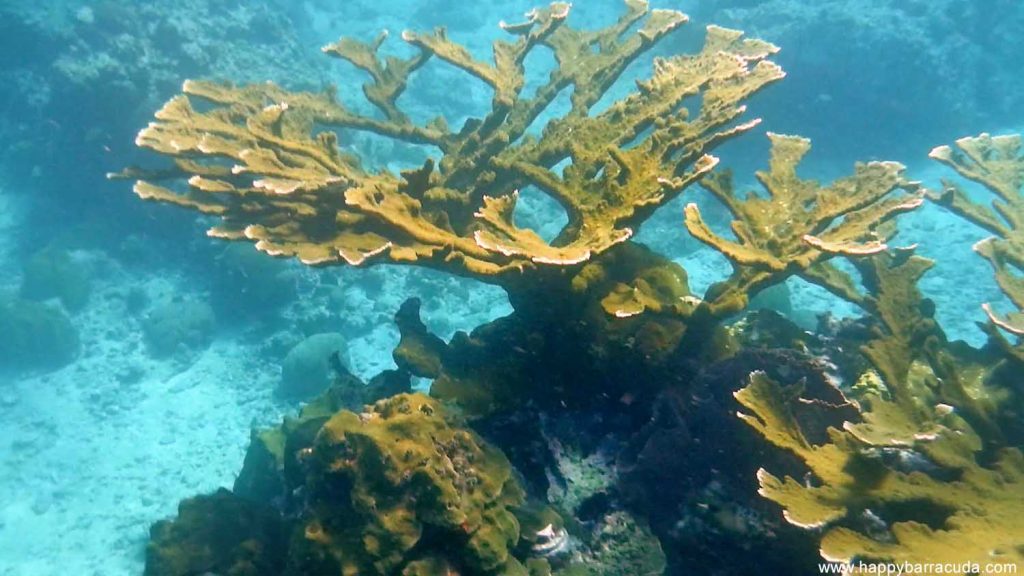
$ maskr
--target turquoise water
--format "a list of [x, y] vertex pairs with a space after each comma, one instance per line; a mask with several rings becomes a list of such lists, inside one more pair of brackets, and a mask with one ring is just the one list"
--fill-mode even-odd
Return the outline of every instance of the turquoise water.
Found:
[[[292, 259], [274, 260], [243, 244], [207, 238], [211, 218], [136, 199], [129, 183], [105, 177], [130, 165], [158, 166], [158, 156], [133, 145], [137, 134], [187, 78], [249, 83], [271, 81], [295, 91], [337, 86], [340, 102], [372, 115], [359, 87], [367, 76], [347, 63], [323, 56], [320, 48], [344, 35], [370, 42], [382, 29], [391, 32], [384, 51], [406, 57], [415, 52], [399, 40], [402, 29], [425, 31], [443, 25], [479, 59], [487, 59], [501, 21], [516, 22], [535, 4], [527, 1], [236, 2], [195, 0], [172, 3], [53, 1], [44, 6], [13, 0], [0, 6], [0, 286], [0, 340], [0, 444], [0, 575], [77, 574], [102, 576], [143, 573], [151, 524], [174, 515], [180, 499], [233, 485], [254, 429], [275, 425], [329, 385], [333, 374], [324, 359], [334, 353], [349, 372], [364, 381], [396, 366], [391, 354], [400, 337], [392, 317], [407, 298], [419, 297], [426, 326], [444, 340], [513, 313], [504, 290], [485, 282], [413, 266], [307, 267]], [[810, 137], [814, 147], [800, 173], [826, 182], [847, 174], [855, 161], [892, 160], [906, 164], [908, 177], [935, 188], [952, 173], [926, 158], [931, 148], [982, 132], [1006, 134], [1024, 130], [1024, 7], [1005, 0], [708, 1], [652, 2], [652, 7], [685, 11], [691, 21], [628, 67], [608, 98], [622, 97], [652, 70], [652, 58], [697, 51], [709, 24], [737, 28], [782, 48], [774, 58], [787, 77], [748, 99], [748, 115], [764, 122], [714, 151], [744, 189], [756, 186], [753, 172], [767, 165], [768, 131]], [[919, 245], [916, 253], [938, 261], [920, 285], [949, 339], [984, 345], [982, 302], [1012, 310], [984, 262], [970, 248], [989, 233], [931, 204], [899, 219], [898, 245]], [[683, 205], [696, 201], [716, 231], [727, 229], [727, 215], [705, 191], [693, 186], [644, 222], [635, 239], [686, 268], [694, 295], [729, 275], [725, 258], [691, 238], [682, 224]], [[454, 131], [491, 109], [491, 90], [463, 72], [432, 61], [411, 79], [399, 102], [414, 123], [443, 115]], [[348, 131], [340, 144], [371, 170], [415, 168], [438, 150]], [[857, 318], [863, 310], [794, 277], [776, 307], [804, 329], [813, 329], [820, 314]], [[523, 190], [515, 221], [551, 240], [567, 221], [559, 205], [534, 188]], [[572, 6], [571, 25], [589, 29], [608, 26], [621, 14], [621, 2], [586, 0]], [[541, 86], [556, 64], [548, 53], [528, 57], [525, 95]], [[671, 551], [668, 574], [732, 574], [728, 566], [689, 568]], [[533, 133], [570, 108], [566, 97], [537, 121]], [[302, 353], [315, 357], [312, 366], [290, 367]], [[723, 558], [761, 551], [721, 548]], [[414, 387], [427, 392], [431, 381], [419, 378]], [[309, 343], [309, 336], [325, 334], [334, 339]], [[682, 545], [663, 536], [663, 548]]]

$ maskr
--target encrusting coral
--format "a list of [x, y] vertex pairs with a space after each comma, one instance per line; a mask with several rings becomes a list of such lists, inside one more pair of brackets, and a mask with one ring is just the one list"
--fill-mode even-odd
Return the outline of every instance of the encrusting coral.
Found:
[[[185, 574], [191, 569], [243, 574], [447, 574], [456, 569], [472, 574], [530, 574], [513, 552], [520, 540], [520, 525], [515, 513], [526, 498], [502, 452], [459, 424], [457, 418], [439, 402], [420, 394], [398, 394], [365, 407], [359, 413], [341, 409], [337, 392], [332, 391], [280, 427], [256, 434], [235, 489], [183, 502], [177, 521], [160, 523], [154, 529], [147, 574]], [[222, 538], [200, 547], [195, 539], [224, 530]], [[228, 567], [239, 563], [262, 564], [265, 568], [233, 572]], [[227, 528], [218, 524], [238, 521], [245, 527]]]
[[389, 574], [413, 559], [414, 549], [424, 539], [443, 537], [454, 558], [445, 560], [465, 563], [479, 573], [508, 574], [518, 562], [509, 553], [519, 540], [519, 525], [510, 509], [520, 504], [524, 496], [513, 478], [511, 468], [503, 455], [471, 432], [454, 426], [439, 402], [421, 395], [401, 395], [380, 401], [363, 413], [339, 412], [324, 423], [309, 451], [306, 481], [308, 516], [304, 519], [301, 549], [291, 556], [296, 562], [306, 562], [304, 573]]
[[284, 566], [284, 553], [287, 548], [287, 528], [273, 508], [247, 500], [222, 489], [214, 493], [186, 499], [180, 503], [176, 520], [158, 522], [151, 528], [151, 541], [147, 549], [146, 576], [178, 576], [184, 574], [220, 573], [235, 576], [255, 576], [280, 574]]

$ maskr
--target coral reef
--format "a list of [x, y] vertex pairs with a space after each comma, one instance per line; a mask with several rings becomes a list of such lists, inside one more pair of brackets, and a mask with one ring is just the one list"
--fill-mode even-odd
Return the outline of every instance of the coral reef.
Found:
[[[442, 30], [402, 33], [411, 57], [381, 56], [387, 33], [368, 43], [346, 37], [323, 49], [369, 75], [362, 93], [376, 113], [364, 115], [335, 92], [293, 92], [271, 83], [243, 86], [189, 80], [135, 141], [171, 161], [162, 169], [130, 168], [113, 177], [134, 179], [137, 196], [219, 218], [209, 236], [252, 243], [262, 252], [313, 266], [394, 263], [419, 265], [496, 284], [506, 291], [514, 312], [447, 341], [427, 330], [418, 298], [405, 301], [395, 318], [401, 339], [393, 354], [397, 367], [364, 385], [347, 372], [335, 338], [317, 340], [310, 370], [286, 368], [287, 379], [310, 392], [332, 376], [336, 385], [277, 428], [256, 432], [234, 490], [186, 503], [176, 521], [154, 529], [150, 559], [183, 569], [296, 574], [606, 574], [747, 573], [757, 569], [795, 574], [812, 569], [816, 548], [827, 561], [1020, 561], [1024, 428], [1019, 419], [1020, 314], [990, 315], [993, 345], [979, 351], [947, 340], [917, 284], [933, 263], [893, 246], [894, 218], [923, 204], [927, 193], [894, 162], [857, 163], [851, 175], [825, 185], [796, 175], [810, 140], [772, 133], [769, 168], [756, 174], [764, 190], [737, 195], [729, 171], [716, 171], [715, 146], [758, 125], [745, 117], [745, 99], [782, 76], [773, 46], [712, 25], [696, 54], [655, 58], [651, 75], [618, 100], [612, 86], [638, 57], [688, 21], [684, 14], [626, 0], [624, 14], [610, 26], [588, 31], [568, 25], [569, 4], [557, 2], [503, 28], [513, 39], [495, 41], [493, 63], [479, 60]], [[1001, 196], [993, 211], [966, 202], [964, 194], [950, 190], [938, 200], [998, 235], [979, 245], [1013, 303], [1024, 303], [1017, 238], [1021, 179], [1019, 140], [979, 138], [932, 154]], [[729, 211], [734, 238], [714, 230], [694, 204], [685, 207], [685, 229], [729, 261], [733, 273], [702, 296], [691, 294], [685, 269], [633, 240], [636, 229], [659, 208], [698, 182]], [[446, 118], [417, 122], [399, 100], [411, 79], [432, 59], [469, 74], [494, 92], [489, 110], [452, 131]], [[734, 321], [755, 297], [795, 276], [818, 285], [866, 313], [849, 322], [823, 318], [814, 330], [803, 330], [777, 314], [760, 310]], [[369, 133], [440, 152], [412, 170], [373, 169], [342, 146], [352, 132]], [[567, 221], [551, 239], [515, 224], [519, 189], [534, 187], [564, 209]], [[193, 545], [204, 534], [250, 515], [258, 520], [211, 552]], [[527, 97], [527, 63], [537, 50], [551, 51], [557, 66]], [[566, 114], [550, 119], [552, 105], [563, 92], [570, 97]], [[429, 395], [409, 393], [412, 376], [430, 380]], [[210, 522], [193, 527], [196, 516], [216, 507]], [[724, 558], [722, 550], [744, 550], [741, 558]], [[286, 530], [284, 550], [274, 536]]]

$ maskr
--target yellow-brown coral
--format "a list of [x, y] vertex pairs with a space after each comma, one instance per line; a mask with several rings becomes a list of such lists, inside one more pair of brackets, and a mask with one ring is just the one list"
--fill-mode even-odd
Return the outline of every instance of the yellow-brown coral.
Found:
[[[1021, 151], [1021, 135], [1003, 136], [981, 135], [976, 137], [962, 138], [956, 141], [956, 147], [940, 146], [931, 151], [930, 157], [952, 168], [963, 177], [981, 184], [997, 197], [990, 207], [975, 202], [958, 186], [950, 182], [944, 182], [944, 191], [934, 197], [938, 202], [955, 213], [994, 234], [973, 247], [994, 269], [999, 286], [1018, 310], [1004, 316], [996, 313], [989, 303], [982, 306], [993, 325], [1016, 336], [1024, 336], [1024, 285], [1019, 273], [1024, 269], [1024, 156]], [[1017, 350], [1018, 356], [1024, 360], [1024, 353]]]
[[922, 195], [917, 185], [904, 179], [902, 165], [892, 162], [873, 162], [857, 165], [853, 175], [826, 186], [797, 177], [796, 167], [810, 148], [810, 141], [799, 137], [769, 134], [772, 146], [769, 170], [756, 173], [768, 195], [760, 196], [753, 192], [740, 199], [734, 194], [731, 173], [727, 171], [716, 173], [702, 180], [701, 184], [726, 206], [734, 217], [732, 229], [737, 239], [733, 241], [713, 232], [704, 221], [696, 204], [689, 204], [685, 211], [685, 225], [693, 236], [714, 248], [730, 260], [734, 269], [732, 277], [711, 289], [704, 305], [716, 316], [737, 312], [746, 306], [748, 299], [761, 289], [795, 275], [817, 284], [848, 300], [857, 301], [856, 289], [848, 276], [826, 262], [835, 255], [855, 257], [872, 255], [886, 250], [888, 237], [895, 231], [885, 225], [891, 217], [922, 205]]
[[[792, 395], [762, 373], [754, 373], [748, 386], [735, 395], [748, 412], [739, 416], [773, 444], [795, 454], [814, 475], [801, 482], [789, 476], [782, 480], [763, 469], [759, 470], [760, 494], [784, 507], [786, 520], [798, 526], [823, 530], [820, 552], [826, 560], [848, 563], [853, 561], [985, 566], [992, 562], [1024, 567], [1024, 458], [1017, 449], [1002, 449], [991, 466], [981, 466], [974, 456], [981, 444], [968, 426], [949, 411], [939, 411], [940, 419], [931, 430], [908, 434], [908, 430], [887, 428], [885, 424], [913, 422], [905, 416], [878, 415], [867, 434], [860, 424], [847, 423], [845, 431], [830, 428], [827, 444], [811, 445], [787, 407]], [[911, 458], [901, 467], [888, 464], [882, 456], [886, 450], [909, 457], [924, 446], [930, 459], [916, 468]], [[883, 525], [872, 532], [856, 526], [865, 520]], [[884, 404], [886, 412], [900, 411], [894, 404]]]
[[[718, 143], [757, 124], [737, 121], [745, 110], [743, 99], [784, 74], [766, 58], [777, 50], [771, 44], [741, 38], [741, 33], [712, 26], [699, 54], [656, 59], [652, 78], [637, 83], [637, 91], [599, 111], [594, 108], [631, 62], [688, 19], [678, 11], [650, 10], [643, 0], [626, 0], [626, 13], [613, 25], [598, 31], [575, 30], [566, 23], [570, 5], [562, 2], [530, 12], [525, 23], [502, 26], [514, 39], [495, 42], [493, 64], [478, 60], [440, 29], [430, 33], [403, 33], [402, 38], [420, 51], [409, 59], [378, 56], [385, 34], [368, 44], [346, 38], [323, 49], [327, 54], [347, 60], [371, 75], [363, 92], [384, 118], [360, 115], [340, 104], [332, 93], [289, 92], [272, 84], [239, 87], [192, 81], [156, 114], [156, 120], [140, 133], [136, 143], [173, 159], [174, 168], [162, 171], [128, 170], [121, 175], [140, 178], [134, 189], [141, 198], [170, 203], [220, 217], [223, 222], [209, 233], [220, 238], [251, 241], [270, 255], [298, 258], [306, 264], [361, 264], [382, 260], [416, 263], [500, 282], [502, 276], [541, 266], [579, 264], [630, 238], [639, 223], [717, 164], [708, 153]], [[401, 111], [397, 101], [411, 75], [433, 56], [474, 75], [494, 90], [492, 111], [453, 133], [442, 118], [419, 126]], [[443, 157], [399, 176], [388, 172], [370, 173], [339, 150], [338, 129], [353, 129], [438, 148]], [[551, 243], [512, 222], [518, 189], [532, 184], [558, 201], [568, 213], [569, 223]], [[523, 96], [526, 57], [540, 45], [552, 51], [559, 66], [531, 97]], [[550, 121], [539, 138], [527, 135], [528, 129], [565, 90], [572, 90], [571, 109], [563, 118]], [[690, 99], [700, 100], [699, 112], [691, 115], [684, 103]], [[157, 181], [177, 181], [184, 191]], [[554, 166], [571, 161], [561, 174]]]

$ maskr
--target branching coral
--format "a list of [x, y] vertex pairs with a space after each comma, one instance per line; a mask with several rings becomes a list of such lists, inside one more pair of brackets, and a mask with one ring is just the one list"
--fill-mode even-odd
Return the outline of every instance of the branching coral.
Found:
[[[1024, 566], [1024, 458], [1017, 449], [1004, 449], [990, 466], [982, 466], [974, 456], [981, 444], [970, 428], [952, 413], [946, 413], [934, 429], [907, 434], [911, 430], [886, 428], [884, 422], [907, 422], [908, 418], [872, 418], [873, 427], [847, 423], [845, 431], [829, 428], [829, 441], [819, 445], [809, 443], [787, 405], [800, 395], [798, 390], [787, 390], [761, 373], [754, 373], [748, 386], [735, 395], [748, 412], [739, 416], [773, 444], [795, 454], [807, 467], [814, 477], [802, 482], [790, 477], [780, 479], [763, 469], [758, 472], [762, 495], [784, 507], [786, 520], [801, 527], [822, 529], [821, 554], [827, 560], [839, 562], [865, 561], [985, 565], [996, 561]], [[908, 446], [926, 450], [929, 459], [915, 464]], [[884, 410], [899, 410], [891, 403]]]
[[[277, 256], [293, 256], [308, 264], [363, 263], [380, 260], [412, 262], [497, 281], [505, 274], [546, 265], [576, 265], [630, 238], [639, 223], [715, 166], [717, 160], [707, 153], [721, 141], [753, 127], [758, 121], [739, 122], [745, 98], [784, 74], [766, 58], [777, 50], [771, 44], [741, 38], [741, 33], [711, 26], [699, 54], [656, 59], [652, 77], [637, 84], [637, 91], [601, 110], [597, 105], [630, 63], [688, 20], [681, 12], [649, 9], [643, 0], [626, 0], [626, 13], [613, 25], [597, 31], [579, 31], [566, 24], [570, 4], [559, 3], [529, 12], [527, 22], [502, 26], [515, 40], [494, 42], [494, 63], [481, 62], [439, 29], [429, 34], [403, 33], [402, 38], [420, 51], [408, 60], [378, 55], [386, 34], [369, 44], [346, 38], [323, 49], [327, 54], [347, 60], [370, 75], [363, 94], [380, 112], [380, 118], [361, 115], [339, 104], [333, 93], [294, 93], [270, 84], [237, 87], [190, 80], [139, 135], [136, 143], [173, 159], [174, 167], [163, 171], [128, 170], [121, 175], [140, 178], [134, 189], [141, 198], [174, 204], [220, 217], [223, 223], [209, 231], [213, 237], [254, 241], [259, 249]], [[415, 124], [397, 105], [409, 77], [433, 56], [467, 72], [494, 89], [492, 111], [454, 133], [442, 117], [425, 125]], [[372, 174], [339, 150], [338, 129], [364, 130], [398, 140], [435, 146], [443, 157], [399, 176], [386, 171]], [[569, 223], [551, 244], [513, 222], [518, 188], [534, 185], [557, 200], [568, 213]], [[542, 46], [553, 53], [559, 66], [531, 97], [524, 96], [527, 57]], [[566, 91], [571, 89], [571, 110], [562, 118], [548, 122], [540, 138], [528, 135], [529, 127]], [[187, 183], [182, 194], [158, 181]], [[560, 173], [555, 166], [570, 162]]]
[[[401, 393], [356, 411], [341, 410], [351, 397], [327, 397], [277, 429], [256, 434], [235, 495], [274, 504], [290, 540], [271, 560], [286, 562], [286, 574], [548, 574], [548, 559], [527, 557], [555, 533], [554, 523], [528, 528], [537, 538], [523, 538], [524, 482], [501, 451], [467, 428], [469, 420], [481, 429], [511, 413], [574, 411], [612, 416], [624, 426], [643, 420], [659, 390], [671, 385], [699, 405], [686, 386], [704, 358], [733, 351], [715, 340], [721, 319], [742, 310], [756, 293], [796, 275], [860, 306], [872, 316], [849, 342], [880, 376], [872, 393], [861, 395], [862, 418], [823, 431], [829, 416], [857, 414], [851, 401], [806, 400], [799, 385], [785, 389], [758, 372], [736, 397], [748, 412], [740, 416], [770, 442], [796, 455], [814, 478], [804, 483], [759, 472], [761, 493], [784, 507], [790, 523], [824, 530], [821, 552], [829, 560], [1020, 561], [1024, 458], [1000, 433], [1001, 413], [972, 393], [971, 384], [988, 381], [988, 365], [963, 365], [949, 347], [916, 283], [932, 264], [907, 250], [889, 253], [893, 217], [922, 205], [923, 192], [895, 162], [858, 163], [852, 175], [825, 186], [796, 174], [811, 145], [805, 138], [772, 134], [770, 167], [757, 175], [766, 193], [736, 196], [729, 172], [715, 172], [714, 146], [757, 125], [744, 119], [746, 98], [784, 74], [769, 59], [776, 47], [712, 26], [698, 54], [655, 59], [652, 75], [621, 100], [602, 104], [628, 65], [687, 20], [680, 12], [649, 9], [643, 0], [626, 0], [626, 13], [609, 28], [582, 32], [567, 25], [568, 3], [531, 11], [525, 23], [501, 26], [513, 39], [495, 42], [493, 62], [481, 61], [441, 30], [401, 34], [415, 54], [407, 59], [382, 56], [386, 33], [369, 43], [345, 38], [323, 49], [369, 74], [362, 92], [377, 111], [367, 116], [341, 104], [334, 93], [290, 92], [272, 84], [238, 87], [190, 80], [138, 136], [137, 143], [171, 159], [173, 166], [161, 171], [129, 169], [137, 195], [221, 218], [211, 236], [253, 242], [261, 251], [315, 265], [397, 262], [427, 266], [500, 284], [507, 289], [516, 312], [446, 342], [428, 332], [412, 299], [396, 315], [401, 335], [391, 390], [407, 387], [409, 374], [433, 379], [431, 396]], [[944, 195], [945, 203], [1000, 235], [978, 246], [1014, 303], [1024, 303], [1024, 284], [1011, 272], [1024, 254], [1016, 240], [1022, 173], [1018, 141], [960, 142], [965, 156], [938, 150], [932, 154], [993, 189], [1002, 199], [994, 212], [968, 204], [957, 191]], [[630, 240], [639, 224], [698, 180], [732, 213], [734, 240], [711, 230], [694, 204], [684, 210], [687, 230], [731, 261], [733, 274], [700, 299], [689, 294], [685, 270]], [[444, 118], [418, 124], [398, 102], [412, 75], [435, 58], [482, 81], [494, 91], [490, 111], [453, 131]], [[366, 168], [339, 145], [347, 131], [360, 131], [431, 148], [440, 156], [400, 175]], [[519, 189], [535, 186], [564, 207], [569, 221], [551, 242], [514, 223]], [[539, 49], [552, 52], [558, 66], [527, 96], [527, 59]], [[217, 566], [248, 562], [251, 546], [231, 542]], [[867, 293], [829, 259], [850, 256], [860, 270]], [[1019, 317], [1001, 318], [989, 312], [996, 326], [1020, 335]], [[561, 118], [547, 118], [559, 96], [569, 95], [570, 110]], [[807, 401], [815, 431], [790, 406]], [[456, 403], [465, 421], [441, 403]], [[877, 518], [881, 533], [866, 526]]]
[[896, 401], [906, 406], [912, 403], [911, 393], [902, 387], [914, 361], [921, 359], [926, 340], [938, 334], [938, 327], [925, 308], [929, 305], [917, 288], [918, 281], [935, 264], [930, 260], [914, 255], [912, 249], [882, 254], [856, 262], [869, 294], [858, 297], [858, 303], [872, 313], [875, 321], [871, 340], [861, 347], [862, 352], [880, 374]]
[[[881, 377], [886, 393], [886, 400], [895, 403], [900, 409], [885, 411], [907, 421], [907, 425], [919, 431], [930, 426], [934, 406], [939, 403], [955, 407], [980, 432], [987, 443], [1003, 445], [1003, 435], [996, 421], [998, 386], [991, 380], [994, 362], [982, 362], [974, 358], [964, 357], [948, 345], [945, 335], [933, 318], [934, 304], [922, 295], [916, 284], [934, 264], [931, 260], [914, 255], [911, 248], [857, 260], [856, 264], [868, 293], [860, 297], [859, 304], [871, 313], [871, 336], [859, 349]], [[875, 401], [875, 418], [883, 412]]]
[[772, 145], [769, 170], [758, 172], [757, 176], [768, 196], [760, 196], [752, 192], [741, 198], [735, 195], [730, 171], [718, 172], [704, 179], [701, 184], [726, 206], [735, 218], [732, 224], [735, 241], [716, 234], [704, 221], [696, 204], [688, 204], [685, 213], [686, 227], [694, 237], [719, 251], [733, 264], [734, 272], [729, 279], [713, 288], [706, 297], [706, 306], [715, 315], [734, 313], [745, 307], [749, 298], [761, 289], [795, 275], [817, 284], [848, 300], [857, 301], [856, 291], [850, 278], [826, 262], [835, 255], [859, 257], [887, 250], [887, 241], [894, 231], [884, 224], [898, 214], [919, 207], [923, 200], [917, 185], [904, 179], [902, 165], [892, 162], [873, 162], [857, 165], [853, 175], [826, 186], [797, 177], [796, 168], [811, 146], [808, 139], [769, 133]]
[[[959, 187], [951, 182], [944, 182], [944, 191], [934, 197], [938, 202], [955, 213], [992, 233], [994, 236], [977, 243], [973, 249], [989, 262], [994, 269], [999, 287], [1019, 310], [1004, 316], [999, 314], [988, 304], [982, 305], [993, 325], [1013, 335], [1024, 337], [1024, 282], [1019, 274], [1024, 268], [1024, 155], [1021, 150], [1021, 139], [1020, 135], [992, 137], [986, 133], [976, 137], [963, 138], [956, 141], [956, 147], [940, 146], [931, 151], [930, 157], [952, 168], [961, 176], [982, 185], [997, 197], [990, 206], [975, 202]], [[1024, 352], [1017, 350], [1018, 357], [1024, 360]]]
[[821, 556], [834, 562], [871, 561], [954, 564], [999, 562], [1024, 563], [1024, 526], [1020, 522], [1019, 502], [1024, 494], [1024, 458], [1016, 448], [1008, 448], [990, 382], [993, 368], [958, 356], [932, 318], [932, 306], [915, 285], [933, 264], [905, 249], [894, 253], [885, 252], [856, 261], [868, 293], [859, 296], [858, 303], [871, 313], [870, 330], [859, 350], [881, 377], [882, 386], [858, 397], [862, 409], [859, 419], [837, 413], [824, 441], [810, 441], [803, 423], [794, 415], [796, 407], [815, 402], [805, 396], [802, 385], [782, 387], [761, 371], [751, 375], [749, 385], [734, 396], [748, 411], [738, 415], [771, 443], [796, 455], [811, 473], [801, 483], [791, 477], [780, 479], [763, 469], [758, 472], [760, 494], [784, 507], [785, 518], [795, 526], [824, 530], [820, 545]]

